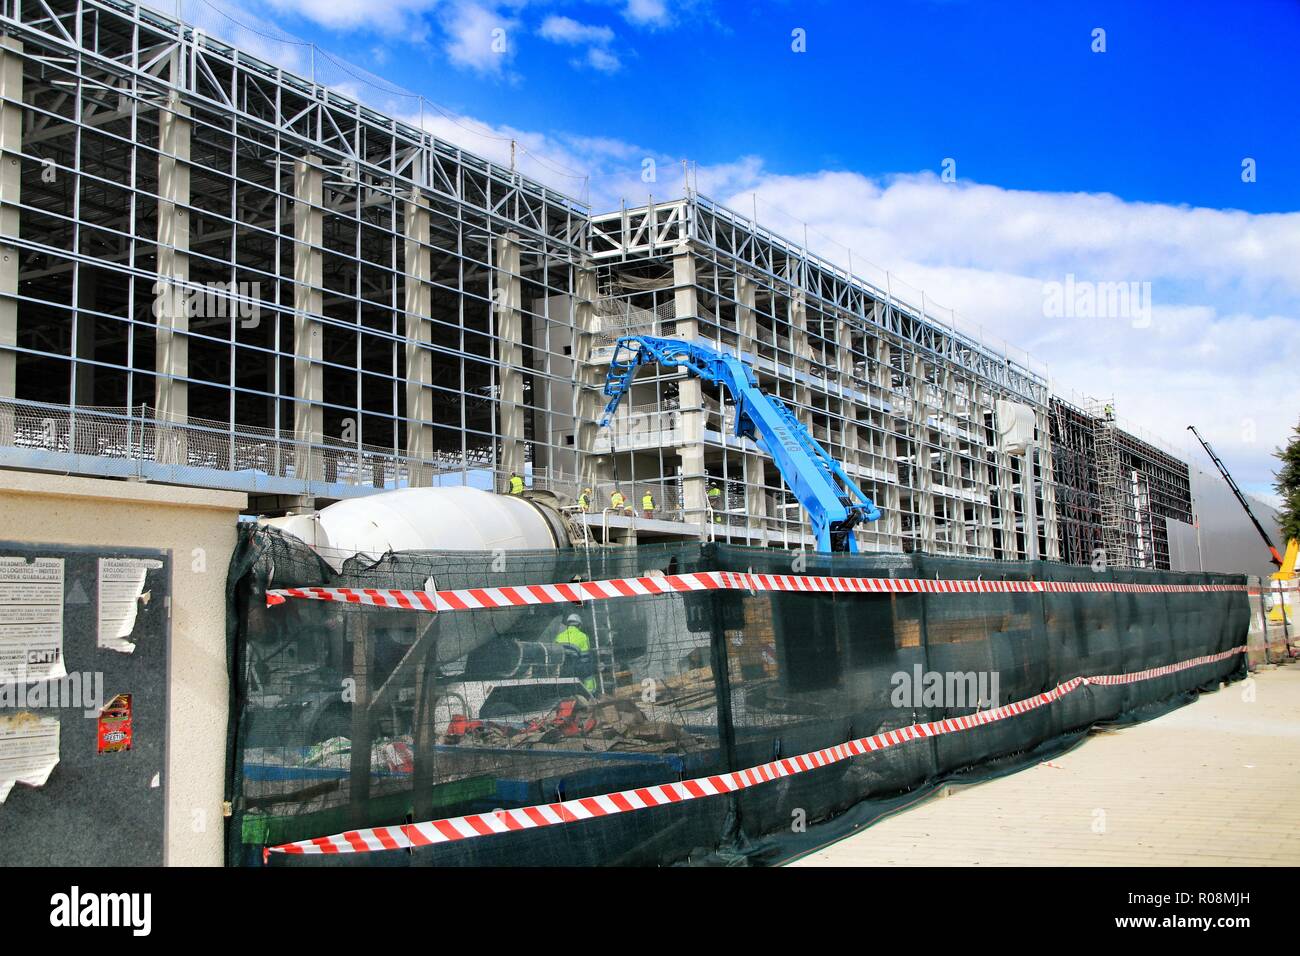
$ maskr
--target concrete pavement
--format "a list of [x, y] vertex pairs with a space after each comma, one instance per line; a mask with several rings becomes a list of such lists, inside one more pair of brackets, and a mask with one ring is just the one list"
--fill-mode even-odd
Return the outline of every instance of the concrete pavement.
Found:
[[973, 786], [955, 788], [794, 862], [792, 866], [1003, 865], [1101, 866], [1164, 865], [1300, 865], [1300, 828], [1294, 823], [1300, 782], [1300, 665], [1260, 668], [1250, 681], [1232, 685], [1155, 720], [1111, 732], [1096, 733], [1069, 753], [1010, 776]]

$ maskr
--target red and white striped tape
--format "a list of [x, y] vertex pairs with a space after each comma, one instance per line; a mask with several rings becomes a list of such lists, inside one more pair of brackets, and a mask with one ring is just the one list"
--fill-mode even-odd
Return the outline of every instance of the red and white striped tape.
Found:
[[734, 792], [919, 739], [960, 732], [1032, 711], [1062, 698], [1084, 684], [1117, 685], [1151, 679], [1226, 659], [1247, 650], [1244, 645], [1226, 651], [1128, 674], [1076, 677], [1040, 695], [977, 714], [912, 725], [794, 757], [779, 759], [740, 771], [560, 802], [443, 819], [421, 823], [369, 828], [275, 846], [264, 850], [264, 862], [271, 852], [291, 854], [337, 854], [414, 848], [510, 832], [570, 823]]
[[1213, 584], [1140, 584], [1093, 582], [834, 577], [799, 575], [778, 575], [728, 571], [708, 571], [684, 574], [655, 575], [584, 582], [457, 589], [438, 591], [309, 587], [269, 590], [266, 597], [268, 607], [284, 603], [289, 598], [327, 601], [418, 611], [447, 612], [638, 597], [711, 590], [867, 594], [930, 593], [1168, 593], [1245, 592], [1245, 585]]

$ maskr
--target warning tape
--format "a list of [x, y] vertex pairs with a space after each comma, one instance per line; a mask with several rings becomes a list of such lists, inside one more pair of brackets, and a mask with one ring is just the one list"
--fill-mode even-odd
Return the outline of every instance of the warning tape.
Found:
[[1232, 657], [1247, 650], [1243, 645], [1224, 652], [1126, 674], [1077, 677], [1039, 695], [976, 714], [907, 726], [790, 758], [781, 758], [744, 770], [560, 802], [410, 824], [362, 829], [264, 848], [264, 863], [271, 853], [300, 854], [335, 854], [407, 849], [575, 822], [735, 792], [916, 740], [960, 732], [1032, 711], [1060, 699], [1085, 684], [1120, 685], [1156, 678]]
[[267, 607], [282, 604], [289, 598], [337, 602], [418, 611], [443, 612], [566, 603], [713, 590], [774, 592], [870, 594], [924, 593], [1168, 593], [1245, 592], [1246, 585], [1212, 584], [1138, 584], [1106, 582], [1033, 581], [834, 577], [799, 575], [778, 575], [728, 571], [706, 571], [693, 573], [655, 575], [582, 582], [457, 589], [433, 591], [414, 590], [307, 587], [269, 590], [266, 595]]

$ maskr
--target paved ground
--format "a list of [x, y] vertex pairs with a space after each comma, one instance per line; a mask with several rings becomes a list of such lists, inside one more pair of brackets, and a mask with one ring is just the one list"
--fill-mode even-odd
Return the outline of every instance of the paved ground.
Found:
[[1300, 782], [1300, 665], [1259, 669], [1253, 681], [1233, 685], [1158, 719], [1117, 731], [1096, 734], [1065, 755], [1011, 776], [974, 786], [953, 789], [791, 864], [795, 866], [943, 865], [1300, 865], [1300, 829], [1295, 823]]

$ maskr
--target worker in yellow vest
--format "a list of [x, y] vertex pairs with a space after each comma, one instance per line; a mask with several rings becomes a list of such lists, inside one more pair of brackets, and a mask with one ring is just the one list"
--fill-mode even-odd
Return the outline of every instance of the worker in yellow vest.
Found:
[[610, 505], [611, 509], [617, 512], [623, 511], [627, 500], [620, 490], [616, 489], [610, 494]]
[[578, 503], [581, 511], [585, 513], [590, 512], [591, 506], [591, 497], [592, 489], [588, 487], [583, 489], [578, 499]]
[[650, 519], [654, 518], [655, 504], [653, 496], [648, 490], [643, 495], [641, 502], [643, 513], [645, 518]]
[[523, 477], [516, 472], [511, 474], [509, 481], [510, 485], [510, 495], [519, 495], [523, 493], [525, 485]]
[[709, 508], [713, 516], [713, 523], [721, 523], [722, 492], [716, 482], [711, 482], [707, 492]]
[[[584, 656], [589, 655], [590, 651], [590, 639], [580, 627], [581, 619], [577, 613], [569, 614], [565, 621], [566, 627], [555, 638], [555, 643], [571, 647]], [[582, 681], [584, 687], [592, 694], [596, 691], [597, 684], [594, 676], [589, 676]]]

